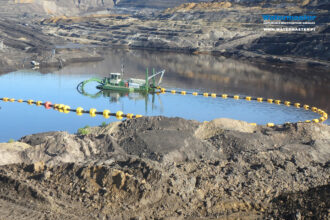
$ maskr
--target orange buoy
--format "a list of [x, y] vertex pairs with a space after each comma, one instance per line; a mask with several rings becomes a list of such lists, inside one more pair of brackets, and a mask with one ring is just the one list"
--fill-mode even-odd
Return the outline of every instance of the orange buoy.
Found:
[[50, 109], [52, 104], [51, 102], [47, 101], [44, 103], [44, 105], [46, 109]]

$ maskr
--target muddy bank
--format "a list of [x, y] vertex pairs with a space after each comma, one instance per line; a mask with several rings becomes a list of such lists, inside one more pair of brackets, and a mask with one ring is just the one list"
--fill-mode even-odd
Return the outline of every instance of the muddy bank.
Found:
[[[215, 55], [250, 60], [267, 61], [271, 63], [283, 63], [287, 64], [302, 63], [312, 66], [329, 66], [329, 42], [323, 38], [329, 34], [327, 26], [328, 20], [327, 11], [317, 5], [312, 9], [299, 3], [295, 4], [283, 3], [281, 7], [276, 7], [272, 4], [266, 4], [261, 1], [251, 5], [247, 2], [238, 4], [233, 2], [187, 3], [167, 10], [150, 13], [139, 11], [128, 15], [88, 16], [77, 18], [63, 17], [44, 19], [41, 23], [44, 33], [82, 44], [93, 44], [105, 46], [125, 46], [132, 49], [143, 49], [195, 53], [207, 53]], [[265, 31], [264, 28], [277, 27], [263, 24], [262, 14], [300, 14], [309, 13], [311, 10], [318, 15], [314, 26], [316, 30], [312, 32], [293, 32]]]
[[154, 117], [147, 117], [111, 124], [105, 127], [89, 128], [88, 135], [75, 135], [64, 132], [52, 132], [26, 136], [18, 142], [0, 144], [1, 155], [0, 180], [1, 189], [0, 198], [2, 216], [12, 218], [19, 216], [27, 216], [31, 218], [85, 219], [92, 218], [109, 219], [115, 217], [119, 219], [137, 218], [142, 219], [171, 217], [176, 218], [263, 218], [270, 217], [292, 219], [301, 216], [322, 219], [329, 217], [329, 201], [325, 195], [329, 194], [330, 127], [326, 125], [304, 123], [279, 126], [272, 128], [250, 125], [244, 122], [226, 119], [217, 119], [208, 123], [202, 123], [176, 118]]
[[93, 62], [103, 60], [103, 58], [95, 49], [87, 47], [73, 48], [58, 48], [56, 44], [65, 44], [68, 43], [58, 38], [49, 36], [44, 34], [38, 25], [26, 21], [18, 19], [0, 18], [0, 73], [5, 73], [25, 68], [31, 68], [36, 67], [30, 62], [35, 61], [39, 63], [38, 68], [47, 68], [52, 67], [61, 68], [72, 63], [83, 62]]

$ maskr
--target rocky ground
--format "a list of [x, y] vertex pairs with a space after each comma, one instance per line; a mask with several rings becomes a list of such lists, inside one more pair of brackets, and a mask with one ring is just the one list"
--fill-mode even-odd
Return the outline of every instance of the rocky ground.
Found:
[[305, 123], [277, 126], [273, 128], [254, 126], [244, 122], [226, 119], [219, 119], [203, 123], [176, 118], [154, 117], [146, 117], [109, 124], [105, 127], [89, 128], [88, 135], [76, 135], [63, 132], [54, 132], [25, 136], [18, 142], [0, 144], [0, 186], [0, 207], [1, 216], [6, 219], [24, 218], [29, 219], [140, 219], [160, 218], [173, 219], [183, 218], [192, 219], [210, 218], [227, 219], [262, 219], [266, 218], [285, 219], [326, 219], [330, 217], [329, 184], [330, 171], [329, 166], [330, 127], [326, 125]]
[[[195, 219], [238, 219], [330, 219], [329, 185], [330, 129], [328, 125], [303, 123], [277, 126], [269, 128], [227, 119], [218, 119], [206, 124], [177, 118], [145, 117], [111, 124], [105, 127], [90, 128], [87, 135], [69, 134], [65, 132], [52, 132], [27, 136], [15, 143], [0, 143], [0, 219], [176, 219], [180, 218]], [[313, 75], [312, 83], [328, 79], [329, 57], [329, 4], [324, 1], [278, 1], [275, 5], [270, 1], [217, 1], [202, 3], [189, 3], [181, 5], [175, 0], [164, 2], [153, 1], [154, 6], [141, 10], [152, 1], [70, 1], [34, 1], [28, 0], [10, 1], [0, 0], [0, 73], [32, 67], [31, 61], [39, 61], [41, 66], [58, 68], [74, 62], [103, 60], [102, 47], [110, 47], [172, 51], [198, 54], [203, 53], [252, 61], [264, 66], [286, 65], [287, 69], [312, 67], [315, 72], [319, 68], [328, 75]], [[312, 33], [275, 33], [263, 31], [262, 14], [307, 13], [311, 11], [317, 13], [316, 31]], [[197, 78], [191, 73], [181, 71], [190, 77]]]
[[0, 56], [1, 54], [0, 63], [0, 73], [6, 73], [14, 70], [33, 67], [30, 61], [36, 61], [40, 63], [40, 67], [57, 67], [61, 68], [65, 65], [76, 62], [81, 62], [98, 61], [104, 58], [94, 50], [87, 47], [81, 48], [56, 48], [55, 43], [65, 43], [63, 40], [48, 36], [42, 33], [42, 31], [37, 25], [31, 25], [20, 20], [16, 20], [5, 18], [0, 18]]
[[287, 63], [296, 62], [325, 65], [330, 58], [329, 47], [329, 41], [324, 37], [328, 35], [328, 23], [327, 10], [318, 9], [317, 31], [313, 32], [291, 33], [267, 32], [262, 29], [269, 26], [263, 24], [262, 14], [305, 13], [311, 10], [300, 5], [291, 5], [287, 8], [282, 7], [276, 8], [271, 5], [267, 7], [259, 5], [252, 6], [227, 2], [214, 2], [212, 3], [189, 3], [164, 11], [152, 13], [137, 13], [127, 16], [116, 16], [97, 18], [87, 17], [76, 20], [68, 18], [47, 19], [41, 22], [45, 33], [79, 43], [86, 44], [86, 43], [107, 46], [125, 46], [136, 49], [168, 50], [182, 52], [204, 53], [249, 59], [260, 59]]

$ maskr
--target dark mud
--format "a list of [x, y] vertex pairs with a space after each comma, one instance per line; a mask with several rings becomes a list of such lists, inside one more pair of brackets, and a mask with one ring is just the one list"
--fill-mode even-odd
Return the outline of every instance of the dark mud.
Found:
[[28, 216], [28, 218], [84, 219], [93, 218], [109, 219], [192, 218], [241, 218], [249, 219], [274, 217], [287, 219], [312, 218], [318, 219], [329, 217], [329, 186], [330, 130], [328, 125], [306, 123], [278, 126], [271, 128], [250, 125], [244, 122], [225, 119], [218, 119], [208, 123], [199, 123], [178, 118], [148, 117], [110, 124], [106, 127], [90, 128], [88, 135], [72, 135], [65, 132], [55, 132], [25, 136], [18, 142], [0, 145], [2, 153], [0, 170], [1, 200], [1, 214], [7, 218], [14, 218], [18, 216]]
[[[246, 123], [226, 119], [203, 123], [176, 118], [148, 117], [111, 124], [104, 128], [91, 128], [88, 135], [75, 135], [64, 132], [55, 132], [25, 136], [18, 142], [0, 144], [0, 207], [1, 219], [140, 219], [181, 218], [196, 219], [200, 218], [291, 219], [326, 219], [330, 217], [329, 196], [330, 129], [328, 125], [303, 123], [277, 126], [270, 128], [250, 125]], [[218, 2], [201, 4], [188, 4], [163, 11], [138, 11], [126, 15], [106, 14], [99, 16], [96, 12], [109, 12], [115, 1], [105, 1], [106, 8], [97, 2], [73, 1], [75, 8], [61, 3], [46, 9], [53, 9], [52, 16], [43, 8], [27, 4], [18, 6], [8, 1], [1, 1], [0, 36], [0, 73], [33, 66], [30, 61], [40, 62], [41, 66], [60, 68], [73, 62], [102, 60], [102, 55], [93, 49], [57, 49], [59, 45], [71, 43], [96, 47], [117, 47], [193, 53], [197, 54], [204, 53], [256, 62], [263, 66], [276, 68], [282, 63], [289, 69], [298, 66], [300, 70], [306, 67], [319, 68], [328, 73], [330, 55], [329, 50], [328, 5], [322, 1], [295, 1], [295, 5], [283, 2], [275, 7], [270, 1], [245, 1], [239, 4]], [[317, 32], [307, 33], [284, 34], [263, 32], [262, 14], [291, 13], [303, 14], [312, 10], [318, 14]]]

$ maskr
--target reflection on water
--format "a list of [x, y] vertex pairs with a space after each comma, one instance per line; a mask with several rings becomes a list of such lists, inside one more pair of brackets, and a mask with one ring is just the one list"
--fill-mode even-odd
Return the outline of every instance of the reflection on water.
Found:
[[[190, 91], [224, 93], [257, 96], [277, 99], [294, 101], [319, 107], [329, 112], [330, 108], [328, 100], [330, 92], [329, 83], [320, 73], [315, 74], [306, 69], [305, 73], [289, 74], [280, 68], [268, 70], [262, 69], [252, 64], [205, 55], [193, 55], [136, 51], [110, 50], [112, 51], [102, 51], [105, 55], [105, 61], [93, 63], [74, 64], [59, 70], [39, 70], [44, 73], [24, 70], [0, 76], [0, 96], [47, 101], [67, 104], [74, 108], [81, 106], [85, 109], [94, 108], [98, 110], [109, 109], [113, 112], [121, 110], [125, 113], [130, 113], [146, 115], [163, 115], [171, 117], [177, 116], [202, 121], [221, 117], [225, 117], [263, 124], [268, 122], [281, 123], [288, 121], [297, 121], [319, 117], [314, 113], [301, 109], [265, 103], [250, 102], [229, 99], [197, 97], [186, 95], [160, 94], [119, 93], [96, 90], [96, 84], [86, 84], [84, 94], [77, 93], [76, 87], [81, 81], [94, 77], [102, 77], [107, 76], [109, 72], [120, 72], [122, 61], [125, 60], [125, 69], [124, 78], [144, 78], [145, 67], [153, 67], [166, 70], [163, 82], [163, 87], [183, 89]], [[107, 119], [98, 116], [92, 119], [89, 115], [77, 116], [73, 113], [67, 114], [62, 114], [53, 110], [46, 110], [40, 107], [17, 103], [5, 103], [1, 102], [0, 117], [2, 124], [0, 128], [0, 141], [7, 141], [11, 138], [15, 139], [28, 134], [47, 131], [62, 130], [76, 132], [78, 128], [88, 125], [93, 126], [99, 125], [104, 121], [117, 121], [113, 118]]]
[[83, 74], [94, 76], [105, 76], [111, 71], [116, 72], [120, 72], [122, 60], [125, 64], [126, 77], [144, 77], [145, 67], [158, 67], [158, 69], [166, 69], [166, 72], [163, 83], [167, 87], [172, 87], [188, 89], [195, 89], [225, 93], [267, 97], [276, 99], [289, 100], [312, 105], [318, 106], [328, 112], [330, 111], [330, 103], [328, 99], [330, 92], [330, 72], [321, 72], [314, 68], [305, 68], [302, 70], [300, 65], [297, 69], [292, 67], [288, 68], [284, 68], [278, 65], [264, 65], [267, 69], [259, 67], [250, 63], [242, 62], [238, 60], [232, 60], [206, 55], [193, 55], [170, 53], [161, 53], [146, 51], [134, 51], [113, 50], [109, 51], [105, 51], [105, 60], [101, 62], [88, 65], [77, 64], [59, 71], [59, 73], [64, 74], [80, 75]]
[[[140, 91], [142, 92], [127, 92], [119, 91], [103, 90], [99, 90], [95, 93], [91, 94], [87, 92], [86, 92], [84, 88], [80, 89], [76, 89], [80, 94], [94, 99], [102, 97], [105, 98], [109, 98], [110, 103], [121, 103], [124, 99], [128, 99], [130, 101], [144, 101], [145, 105], [145, 113], [147, 113], [148, 111], [149, 96], [152, 99], [151, 104], [152, 110], [156, 109], [155, 108], [155, 96], [158, 94], [154, 93], [150, 94], [146, 92]], [[159, 105], [162, 105], [161, 101], [159, 101]]]

